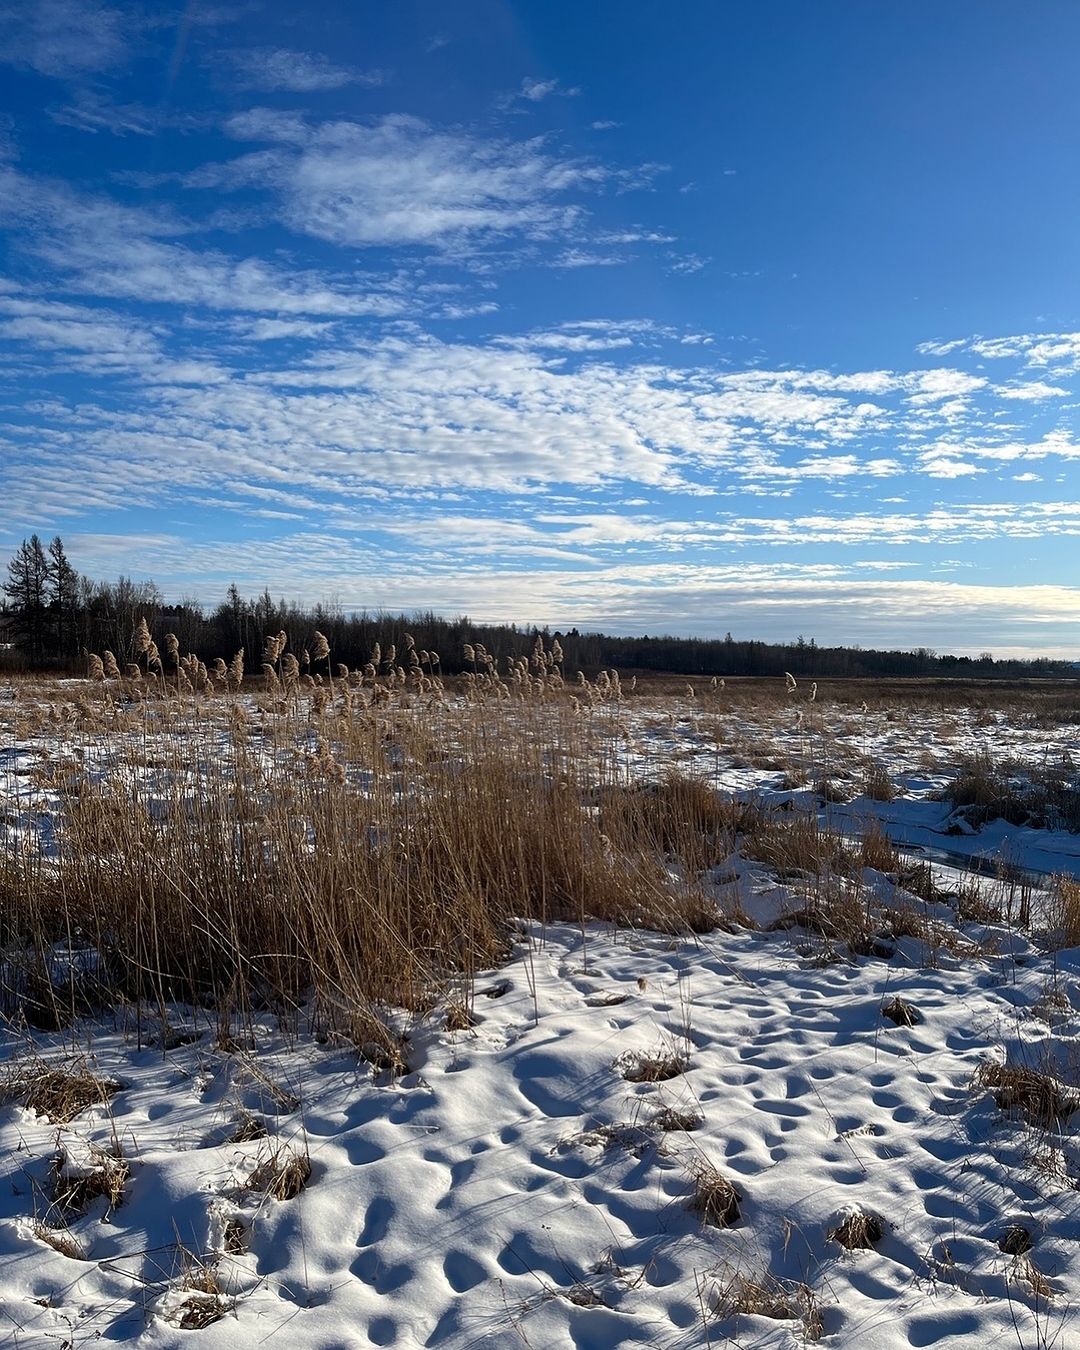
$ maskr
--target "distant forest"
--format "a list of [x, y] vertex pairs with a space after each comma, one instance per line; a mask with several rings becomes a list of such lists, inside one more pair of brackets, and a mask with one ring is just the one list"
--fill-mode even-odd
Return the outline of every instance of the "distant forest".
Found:
[[208, 612], [195, 598], [167, 605], [153, 581], [96, 581], [79, 574], [68, 560], [59, 535], [46, 546], [36, 534], [22, 544], [8, 564], [0, 613], [0, 663], [7, 669], [85, 670], [88, 654], [111, 651], [121, 664], [133, 658], [135, 631], [143, 618], [160, 646], [166, 633], [175, 635], [180, 652], [193, 653], [206, 661], [245, 649], [250, 669], [258, 670], [265, 637], [284, 629], [295, 653], [311, 647], [316, 630], [327, 637], [333, 660], [356, 668], [368, 661], [375, 645], [403, 647], [408, 632], [419, 649], [438, 653], [441, 670], [448, 675], [467, 669], [464, 645], [480, 643], [505, 668], [505, 657], [527, 654], [538, 632], [547, 640], [558, 637], [564, 653], [564, 672], [572, 678], [580, 669], [591, 679], [601, 668], [691, 676], [781, 676], [788, 670], [797, 677], [1077, 678], [1078, 670], [1068, 662], [941, 655], [932, 650], [873, 650], [852, 646], [819, 647], [811, 637], [781, 644], [735, 638], [705, 639], [664, 636], [621, 637], [577, 630], [475, 623], [463, 615], [450, 619], [431, 613], [344, 612], [337, 606], [316, 605], [308, 610], [272, 597], [268, 590], [256, 599], [245, 598], [231, 585], [221, 603]]

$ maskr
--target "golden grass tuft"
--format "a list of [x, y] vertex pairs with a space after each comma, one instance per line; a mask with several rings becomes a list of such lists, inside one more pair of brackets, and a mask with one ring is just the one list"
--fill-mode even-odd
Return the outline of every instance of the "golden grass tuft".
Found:
[[875, 762], [868, 767], [863, 779], [863, 793], [872, 800], [883, 802], [892, 802], [898, 794], [895, 786], [883, 765]]
[[230, 1143], [241, 1143], [250, 1142], [266, 1138], [268, 1133], [267, 1127], [264, 1121], [258, 1117], [248, 1112], [241, 1112], [235, 1119], [233, 1128], [228, 1135], [225, 1142]]
[[739, 1221], [741, 1216], [740, 1205], [741, 1197], [732, 1183], [708, 1160], [702, 1157], [694, 1160], [690, 1165], [689, 1170], [693, 1185], [689, 1207], [705, 1224], [722, 1228], [730, 1227]]
[[53, 1202], [59, 1212], [76, 1215], [84, 1213], [99, 1198], [107, 1199], [107, 1214], [120, 1207], [130, 1172], [128, 1165], [117, 1147], [109, 1151], [92, 1144], [84, 1162], [76, 1162], [62, 1149], [53, 1160]]
[[704, 1124], [704, 1118], [700, 1112], [693, 1108], [681, 1108], [666, 1106], [655, 1112], [649, 1121], [650, 1127], [661, 1132], [692, 1132], [698, 1130]]
[[881, 1221], [874, 1215], [863, 1211], [855, 1210], [846, 1214], [840, 1222], [828, 1232], [829, 1238], [847, 1250], [873, 1249], [883, 1236], [883, 1227]]
[[231, 1306], [230, 1302], [215, 1294], [193, 1293], [181, 1301], [173, 1311], [172, 1319], [177, 1327], [184, 1330], [199, 1330], [214, 1324], [226, 1315]]
[[447, 1004], [445, 1018], [445, 1029], [450, 1032], [462, 1032], [472, 1029], [476, 1024], [476, 1019], [462, 1000], [452, 1000]]
[[977, 1069], [973, 1079], [973, 1085], [988, 1092], [1002, 1111], [1019, 1111], [1034, 1126], [1049, 1129], [1059, 1126], [1080, 1108], [1080, 1095], [1050, 1074], [1038, 1070], [988, 1061]]
[[[208, 767], [201, 782], [190, 783], [191, 746], [167, 730], [178, 713], [169, 708], [155, 766], [160, 776], [132, 775], [86, 789], [60, 809], [56, 866], [46, 869], [15, 850], [0, 857], [0, 891], [10, 898], [6, 935], [38, 951], [77, 929], [83, 934], [107, 998], [294, 1012], [310, 1000], [320, 1015], [333, 1008], [332, 1031], [363, 1033], [364, 1010], [374, 1005], [416, 1008], [507, 955], [516, 920], [600, 922], [686, 934], [707, 931], [721, 919], [696, 876], [694, 859], [718, 857], [730, 848], [732, 810], [701, 784], [667, 784], [654, 800], [609, 797], [594, 810], [595, 765], [570, 710], [557, 708], [541, 726], [511, 723], [495, 707], [469, 705], [435, 726], [390, 707], [386, 712], [347, 710], [339, 696], [327, 714], [310, 770], [296, 751], [307, 734], [306, 707], [292, 702], [238, 722], [239, 701], [222, 703], [220, 722], [233, 731], [198, 755]], [[255, 736], [279, 766], [269, 771], [251, 750]], [[142, 711], [124, 714], [140, 730]]]
[[651, 1051], [632, 1051], [621, 1057], [617, 1065], [624, 1078], [631, 1083], [656, 1083], [670, 1080], [684, 1073], [688, 1066], [688, 1058], [673, 1048], [661, 1046]]
[[262, 1155], [247, 1179], [247, 1190], [281, 1201], [286, 1201], [297, 1197], [308, 1183], [312, 1174], [311, 1162], [307, 1154], [297, 1152], [285, 1145], [277, 1145]]
[[898, 995], [881, 1007], [882, 1016], [893, 1022], [897, 1026], [909, 1027], [914, 1026], [921, 1022], [922, 1018], [913, 1005]]
[[871, 820], [867, 825], [859, 842], [859, 860], [863, 866], [872, 868], [883, 873], [894, 873], [899, 871], [900, 865], [899, 855], [877, 821]]
[[725, 1319], [741, 1316], [757, 1316], [776, 1321], [802, 1321], [804, 1338], [808, 1341], [817, 1341], [823, 1335], [823, 1325], [817, 1297], [807, 1284], [797, 1281], [781, 1280], [767, 1272], [756, 1274], [736, 1272], [718, 1281], [714, 1298], [714, 1310], [718, 1318]]
[[1080, 879], [1062, 875], [1054, 878], [1050, 886], [1047, 909], [1047, 934], [1052, 940], [1054, 946], [1062, 949], [1080, 946]]
[[83, 1262], [88, 1260], [87, 1254], [81, 1245], [66, 1227], [59, 1227], [47, 1224], [40, 1220], [35, 1220], [32, 1229], [34, 1236], [58, 1253], [68, 1259]]
[[68, 1065], [55, 1064], [33, 1056], [15, 1061], [0, 1085], [0, 1096], [17, 1099], [27, 1109], [57, 1125], [67, 1125], [89, 1106], [108, 1103], [121, 1084], [92, 1073], [83, 1061], [74, 1061]]

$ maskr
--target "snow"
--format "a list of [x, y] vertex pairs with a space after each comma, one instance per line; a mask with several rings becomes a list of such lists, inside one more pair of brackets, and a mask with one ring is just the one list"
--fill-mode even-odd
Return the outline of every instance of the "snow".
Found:
[[[404, 1076], [381, 1074], [351, 1049], [255, 1019], [249, 1045], [221, 1047], [209, 1018], [173, 1007], [166, 1029], [121, 1006], [112, 1019], [51, 1034], [0, 1029], [0, 1081], [31, 1049], [50, 1062], [84, 1064], [121, 1088], [62, 1128], [17, 1104], [0, 1101], [0, 1342], [28, 1350], [106, 1340], [148, 1347], [367, 1346], [604, 1350], [609, 1347], [801, 1346], [814, 1317], [775, 1319], [729, 1309], [740, 1276], [767, 1284], [797, 1304], [800, 1285], [811, 1290], [823, 1344], [881, 1350], [939, 1343], [1002, 1347], [1080, 1344], [1073, 1306], [1080, 1287], [1080, 1142], [1073, 1121], [1043, 1130], [1000, 1108], [971, 1080], [986, 1060], [1053, 1071], [1068, 1083], [1080, 1082], [1080, 949], [1054, 953], [1008, 927], [967, 925], [961, 951], [901, 938], [891, 959], [848, 955], [817, 936], [767, 926], [797, 904], [797, 890], [759, 864], [734, 856], [717, 869], [713, 890], [762, 924], [688, 939], [604, 928], [526, 925], [508, 963], [476, 981], [473, 1028], [449, 1032], [440, 1008], [413, 1030]], [[970, 834], [948, 834], [953, 808], [933, 798], [962, 756], [983, 747], [1032, 761], [1076, 750], [1075, 726], [977, 725], [968, 709], [915, 713], [899, 726], [883, 713], [823, 712], [816, 732], [786, 708], [770, 713], [728, 712], [715, 708], [597, 710], [597, 753], [617, 753], [626, 779], [653, 779], [674, 762], [726, 790], [809, 806], [812, 797], [729, 742], [760, 740], [814, 777], [876, 758], [902, 790], [896, 800], [813, 805], [834, 826], [858, 834], [872, 818], [908, 847], [948, 851], [935, 874], [943, 885], [967, 857], [1008, 858], [1035, 873], [1080, 871], [1080, 835], [995, 821]], [[34, 778], [49, 738], [29, 735], [0, 752], [0, 826], [17, 846], [48, 849], [57, 788]], [[77, 1170], [119, 1150], [130, 1169], [119, 1207], [101, 1197], [65, 1224], [80, 1260], [47, 1244], [54, 1158]], [[711, 1164], [737, 1189], [741, 1217], [728, 1229], [704, 1225], [692, 1209], [693, 1173]], [[266, 1163], [309, 1159], [308, 1183], [290, 1200], [267, 1195]], [[829, 1236], [852, 1213], [875, 1217], [882, 1233], [872, 1248], [848, 1251]], [[635, 1081], [642, 1057], [662, 1055], [684, 1066], [664, 1081]], [[916, 1010], [915, 1026], [895, 1026], [880, 1010], [898, 994]], [[120, 754], [81, 744], [94, 773], [119, 772]], [[1031, 1234], [1031, 1252], [1011, 1255], [998, 1244], [1013, 1224]], [[692, 1130], [660, 1130], [653, 1120], [669, 1109], [701, 1122]], [[897, 880], [867, 869], [863, 881], [887, 899]], [[209, 1304], [216, 1321], [186, 1330], [184, 1316]], [[235, 1140], [253, 1117], [267, 1136]], [[214, 751], [209, 729], [191, 764]], [[217, 1290], [198, 1287], [216, 1269]]]
[[[80, 1345], [95, 1333], [148, 1346], [182, 1346], [190, 1334], [169, 1321], [183, 1297], [178, 1251], [223, 1254], [229, 1218], [248, 1230], [247, 1252], [219, 1257], [228, 1315], [197, 1333], [202, 1346], [304, 1345], [503, 1346], [523, 1343], [556, 1347], [703, 1346], [736, 1329], [708, 1312], [717, 1289], [737, 1271], [808, 1283], [816, 1291], [827, 1341], [890, 1350], [957, 1335], [992, 1346], [1034, 1342], [1033, 1297], [997, 1241], [1014, 1222], [1032, 1232], [1037, 1270], [1064, 1295], [1080, 1280], [1079, 1158], [1071, 1132], [1060, 1138], [1062, 1176], [1045, 1175], [1030, 1157], [1027, 1131], [969, 1085], [984, 1056], [1042, 1064], [1052, 1031], [1035, 1014], [1049, 971], [1023, 943], [1013, 957], [932, 970], [871, 960], [821, 965], [780, 933], [716, 933], [693, 941], [558, 927], [531, 930], [515, 957], [477, 997], [477, 1027], [454, 1034], [432, 1027], [412, 1044], [410, 1073], [387, 1082], [342, 1049], [286, 1041], [271, 1026], [258, 1030], [257, 1077], [246, 1072], [246, 1056], [215, 1051], [210, 1027], [175, 1050], [137, 1049], [133, 1027], [97, 1028], [83, 1049], [96, 1071], [122, 1082], [109, 1107], [87, 1109], [72, 1128], [82, 1147], [120, 1145], [132, 1169], [122, 1205], [109, 1215], [103, 1199], [69, 1226], [87, 1261], [60, 1256], [35, 1237], [29, 1222], [43, 1211], [57, 1128], [18, 1107], [8, 1107], [0, 1125], [3, 1178], [0, 1232], [0, 1311], [20, 1346], [45, 1346], [70, 1333]], [[691, 1166], [704, 1157], [738, 1188], [742, 1219], [731, 1229], [704, 1228], [689, 1209]], [[294, 1200], [277, 1201], [242, 1188], [271, 1145], [311, 1156], [312, 1179]], [[1058, 961], [1055, 988], [1067, 1001], [1052, 1038], [1069, 1051], [1080, 1045], [1080, 961], [1072, 952]], [[686, 1072], [660, 1083], [628, 1081], [619, 1070], [628, 1055], [663, 1048], [686, 1055]], [[827, 1235], [852, 1208], [882, 1220], [877, 1249], [846, 1252]], [[796, 1345], [796, 1324], [739, 1316], [740, 1345]], [[648, 1127], [662, 1106], [701, 1115], [699, 1130], [661, 1134]], [[225, 1143], [238, 1111], [261, 1113], [273, 1138]], [[879, 1011], [898, 992], [918, 1011], [916, 1027], [894, 1027]], [[71, 1044], [39, 1036], [38, 1052], [64, 1058]]]

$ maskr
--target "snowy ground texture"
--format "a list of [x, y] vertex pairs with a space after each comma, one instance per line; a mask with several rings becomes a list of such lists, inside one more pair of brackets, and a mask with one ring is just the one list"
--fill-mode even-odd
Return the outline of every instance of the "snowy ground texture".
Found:
[[[570, 926], [524, 927], [512, 959], [477, 983], [474, 1026], [449, 1031], [440, 1012], [413, 1034], [404, 1076], [380, 1074], [347, 1047], [289, 1038], [271, 1023], [252, 1027], [252, 1045], [219, 1046], [212, 1022], [172, 1008], [166, 1025], [137, 1023], [134, 1011], [53, 1035], [0, 1030], [0, 1082], [13, 1082], [33, 1057], [90, 1071], [118, 1086], [62, 1124], [24, 1106], [14, 1087], [0, 1099], [0, 1343], [30, 1349], [114, 1342], [152, 1346], [449, 1347], [790, 1347], [810, 1342], [880, 1350], [936, 1344], [1029, 1348], [1080, 1345], [1080, 1135], [1080, 1113], [1041, 1123], [1001, 1107], [972, 1077], [986, 1061], [1039, 1070], [1066, 1084], [1080, 1083], [1080, 950], [1050, 951], [1007, 927], [967, 925], [959, 951], [901, 938], [890, 958], [846, 955], [805, 931], [738, 928], [689, 939]], [[1078, 835], [997, 820], [972, 833], [930, 792], [948, 778], [948, 748], [927, 762], [929, 735], [866, 720], [851, 731], [859, 752], [884, 762], [901, 795], [890, 801], [830, 805], [830, 820], [858, 832], [872, 815], [898, 840], [1075, 873]], [[624, 739], [628, 772], [647, 778], [663, 753], [728, 788], [791, 795], [777, 771], [742, 765], [695, 716], [631, 720]], [[732, 859], [716, 884], [763, 924], [785, 910], [785, 883], [761, 866]], [[60, 1212], [54, 1202], [57, 1169], [76, 1182], [124, 1158], [117, 1194]], [[738, 1209], [727, 1226], [706, 1222], [693, 1204], [700, 1177], [732, 1184]], [[7, 780], [8, 828], [25, 830], [24, 779]], [[1062, 755], [1075, 745], [1075, 727], [1027, 740]], [[273, 1195], [280, 1169], [304, 1183], [289, 1199]], [[900, 995], [914, 1023], [897, 1025], [881, 1011]], [[833, 1235], [861, 1227], [870, 1245], [849, 1250]], [[790, 726], [787, 751], [807, 744], [803, 727]], [[35, 755], [27, 744], [12, 748], [11, 764]], [[1007, 727], [973, 734], [1002, 743]]]
[[[1070, 1295], [1080, 1288], [1080, 1155], [1071, 1132], [1045, 1138], [969, 1085], [983, 1057], [1044, 1064], [1052, 1044], [1059, 1060], [1080, 1044], [1080, 971], [1076, 952], [1060, 959], [1048, 1002], [1048, 969], [1019, 943], [1010, 957], [923, 971], [877, 961], [820, 965], [781, 934], [715, 934], [694, 942], [558, 928], [532, 933], [516, 958], [482, 987], [476, 1027], [414, 1044], [410, 1073], [383, 1083], [349, 1053], [276, 1042], [254, 1060], [213, 1050], [211, 1029], [173, 1050], [134, 1048], [134, 1028], [97, 1029], [83, 1053], [95, 1071], [121, 1084], [108, 1106], [90, 1107], [63, 1131], [22, 1108], [6, 1108], [1, 1126], [0, 1308], [9, 1345], [87, 1345], [96, 1337], [156, 1346], [207, 1345], [577, 1347], [801, 1344], [816, 1319], [826, 1343], [889, 1350], [957, 1337], [960, 1343], [1027, 1347], [1076, 1335]], [[104, 1196], [68, 1229], [81, 1259], [56, 1252], [34, 1233], [34, 1217], [45, 1215], [58, 1140], [71, 1150], [119, 1145], [131, 1167], [120, 1206], [109, 1214]], [[690, 1209], [694, 1167], [705, 1160], [735, 1184], [741, 1217], [725, 1230], [704, 1224]], [[196, 1332], [178, 1326], [195, 1294], [185, 1290], [184, 1250], [217, 1267], [225, 1317]], [[244, 1184], [261, 1161], [283, 1149], [311, 1159], [311, 1179], [295, 1198], [280, 1201]], [[778, 1320], [723, 1309], [741, 1276], [767, 1284], [802, 1315]], [[881, 1222], [876, 1246], [849, 1252], [829, 1236], [853, 1209]], [[661, 1083], [628, 1081], [638, 1054], [678, 1056], [686, 1070]], [[246, 1113], [266, 1124], [270, 1138], [223, 1143]], [[880, 1011], [899, 991], [921, 1021], [896, 1027]], [[1031, 1235], [1031, 1252], [1009, 1255], [999, 1246], [1014, 1224]], [[698, 1128], [663, 1131], [665, 1108]], [[65, 1058], [71, 1045], [38, 1040], [37, 1051]], [[813, 1292], [810, 1318], [800, 1300], [799, 1284]]]

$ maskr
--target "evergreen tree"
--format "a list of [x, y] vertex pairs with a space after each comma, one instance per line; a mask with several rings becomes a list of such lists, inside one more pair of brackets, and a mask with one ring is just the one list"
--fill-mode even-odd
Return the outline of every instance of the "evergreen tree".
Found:
[[46, 591], [54, 654], [62, 661], [76, 656], [78, 648], [78, 626], [79, 576], [67, 559], [61, 538], [57, 534], [50, 543]]
[[45, 654], [48, 632], [47, 593], [49, 567], [45, 552], [38, 535], [34, 533], [28, 541], [24, 541], [8, 565], [8, 579], [2, 588], [9, 602], [8, 611], [10, 628], [15, 642], [32, 665], [41, 665]]

